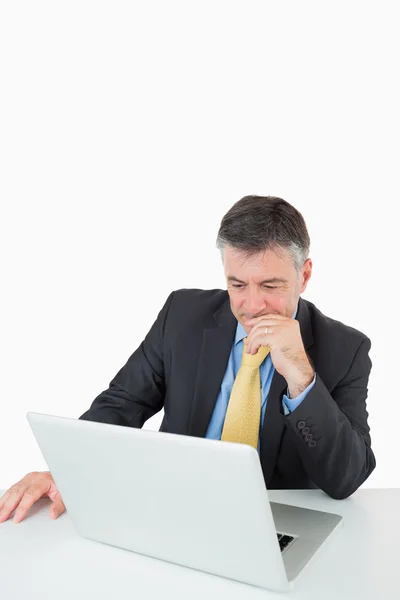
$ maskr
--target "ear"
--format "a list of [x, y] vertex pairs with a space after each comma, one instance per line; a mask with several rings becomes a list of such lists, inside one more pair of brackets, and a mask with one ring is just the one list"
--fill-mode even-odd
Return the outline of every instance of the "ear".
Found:
[[305, 262], [302, 268], [302, 275], [301, 273], [302, 282], [300, 294], [304, 292], [311, 277], [312, 273], [312, 261], [309, 257]]

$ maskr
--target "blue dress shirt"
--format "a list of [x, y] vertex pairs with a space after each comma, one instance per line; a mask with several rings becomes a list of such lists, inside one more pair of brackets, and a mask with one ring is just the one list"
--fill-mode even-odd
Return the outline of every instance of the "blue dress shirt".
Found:
[[[238, 322], [235, 336], [228, 363], [210, 422], [205, 437], [207, 438], [220, 440], [224, 423], [232, 387], [241, 363], [243, 350], [243, 339], [248, 335], [242, 325]], [[272, 363], [270, 354], [267, 355], [260, 368], [261, 388], [262, 386], [261, 408], [260, 431], [262, 430], [270, 386], [275, 369]], [[294, 411], [304, 399], [315, 383], [316, 375], [313, 380], [310, 384], [302, 393], [295, 398], [290, 399], [288, 390], [282, 399], [285, 416]], [[296, 317], [298, 306], [292, 317]], [[260, 452], [260, 440], [257, 447]]]

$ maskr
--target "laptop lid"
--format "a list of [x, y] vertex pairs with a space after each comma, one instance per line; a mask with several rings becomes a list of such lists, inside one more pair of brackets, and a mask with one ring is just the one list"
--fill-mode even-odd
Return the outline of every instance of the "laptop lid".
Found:
[[290, 590], [278, 542], [273, 518], [257, 451], [248, 445], [120, 426], [30, 412], [27, 419], [76, 530], [84, 537], [203, 571], [276, 591]]

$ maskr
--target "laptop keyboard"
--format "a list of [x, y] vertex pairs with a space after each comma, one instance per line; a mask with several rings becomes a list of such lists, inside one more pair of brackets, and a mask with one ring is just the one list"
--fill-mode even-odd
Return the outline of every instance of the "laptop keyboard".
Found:
[[277, 535], [281, 551], [282, 552], [294, 539], [294, 537], [278, 533], [277, 534]]

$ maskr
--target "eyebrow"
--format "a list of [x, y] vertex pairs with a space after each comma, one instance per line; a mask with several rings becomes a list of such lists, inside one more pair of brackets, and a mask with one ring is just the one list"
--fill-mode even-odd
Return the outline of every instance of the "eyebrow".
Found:
[[[289, 283], [286, 279], [274, 277], [274, 278], [267, 279], [261, 282], [261, 285], [268, 283]], [[247, 283], [243, 281], [234, 276], [228, 276], [228, 281], [234, 281], [242, 284], [246, 284]]]

